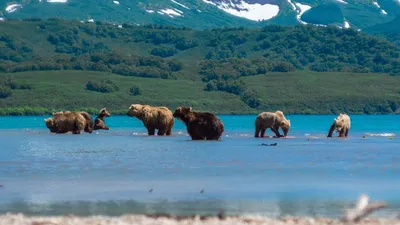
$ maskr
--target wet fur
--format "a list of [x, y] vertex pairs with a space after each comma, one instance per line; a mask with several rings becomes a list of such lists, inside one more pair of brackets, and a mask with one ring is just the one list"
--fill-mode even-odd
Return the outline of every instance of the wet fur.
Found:
[[127, 112], [128, 116], [135, 117], [142, 121], [144, 125], [148, 131], [148, 135], [155, 135], [155, 130], [158, 129], [157, 135], [166, 135], [168, 136], [172, 134], [172, 128], [174, 124], [174, 118], [172, 113], [167, 107], [159, 106], [161, 107], [146, 105], [136, 104], [132, 104]]
[[350, 118], [347, 114], [343, 113], [340, 113], [337, 118], [335, 118], [329, 130], [327, 137], [332, 137], [332, 135], [335, 130], [339, 132], [339, 134], [338, 136], [342, 138], [347, 137], [351, 126], [351, 122]]
[[222, 135], [224, 131], [224, 125], [220, 119], [212, 113], [206, 112], [194, 112], [191, 107], [178, 107], [174, 113], [174, 117], [184, 122], [186, 126], [187, 131], [193, 140], [219, 140]]
[[[283, 137], [287, 136], [287, 134], [290, 128], [290, 120], [287, 120], [284, 115], [283, 112], [278, 110], [279, 111], [273, 112], [263, 112], [258, 115], [255, 121], [255, 133], [254, 135], [256, 138], [265, 136], [265, 133], [268, 128], [272, 130], [275, 133], [276, 137]], [[280, 128], [284, 131], [284, 135], [279, 134], [279, 128]]]
[[104, 109], [100, 110], [99, 114], [96, 118], [94, 122], [94, 130], [104, 129], [105, 130], [109, 130], [109, 127], [105, 125], [105, 118], [110, 116], [111, 114], [105, 109], [107, 108], [102, 108]]

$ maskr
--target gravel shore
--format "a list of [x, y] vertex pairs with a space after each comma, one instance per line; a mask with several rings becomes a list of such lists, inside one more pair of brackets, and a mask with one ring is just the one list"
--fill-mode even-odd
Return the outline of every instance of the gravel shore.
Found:
[[[258, 217], [228, 217], [221, 219], [217, 217], [201, 217], [197, 216], [189, 217], [153, 216], [139, 215], [123, 215], [118, 217], [100, 216], [96, 216], [80, 217], [71, 215], [61, 216], [35, 217], [31, 217], [20, 214], [6, 214], [0, 216], [0, 224], [3, 225], [126, 225], [130, 224], [141, 225], [206, 225], [243, 225], [247, 224], [268, 225], [287, 225], [291, 224], [306, 225], [329, 225], [350, 224], [354, 224], [356, 223], [346, 223], [342, 222], [338, 219], [299, 217], [286, 217], [281, 219], [277, 219]], [[367, 218], [357, 223], [356, 224], [363, 225], [370, 224], [385, 225], [400, 225], [400, 220], [394, 219], [385, 219], [370, 217], [372, 218]]]

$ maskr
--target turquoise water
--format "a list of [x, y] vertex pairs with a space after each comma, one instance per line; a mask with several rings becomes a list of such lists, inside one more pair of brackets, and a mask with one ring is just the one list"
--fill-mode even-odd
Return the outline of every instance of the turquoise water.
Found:
[[[379, 213], [393, 213], [400, 205], [400, 165], [400, 139], [396, 135], [400, 134], [400, 116], [351, 116], [352, 121], [349, 139], [325, 138], [335, 116], [312, 116], [288, 115], [292, 125], [288, 139], [269, 138], [257, 139], [253, 137], [255, 115], [249, 116], [220, 116], [225, 125], [225, 133], [220, 141], [191, 141], [182, 122], [176, 121], [171, 137], [148, 137], [142, 123], [136, 119], [125, 116], [112, 116], [105, 121], [112, 130], [79, 135], [65, 134], [49, 134], [42, 117], [0, 117], [0, 194], [0, 213], [13, 212], [40, 215], [60, 215], [71, 213], [82, 215], [100, 214], [113, 215], [132, 213], [215, 214], [219, 208], [225, 208], [228, 214], [259, 214], [269, 216], [296, 215], [337, 216], [362, 193], [369, 194], [372, 199], [389, 201], [389, 208]], [[277, 143], [277, 146], [261, 146], [266, 144]], [[266, 134], [273, 135], [269, 129]]]

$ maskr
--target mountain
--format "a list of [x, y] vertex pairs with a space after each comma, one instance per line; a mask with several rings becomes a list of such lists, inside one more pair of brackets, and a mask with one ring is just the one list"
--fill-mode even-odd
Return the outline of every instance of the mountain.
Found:
[[206, 29], [225, 26], [232, 27], [259, 27], [268, 24], [291, 25], [302, 23], [309, 23], [317, 25], [326, 25], [331, 24], [343, 27], [351, 27], [362, 30], [380, 24], [389, 22], [400, 15], [400, 0], [162, 0], [87, 0], [83, 1], [79, 0], [0, 0], [0, 19], [18, 19], [30, 17], [44, 18], [57, 17], [64, 19], [74, 19], [84, 21], [106, 21], [117, 24], [128, 23], [143, 25], [144, 24], [165, 24], [200, 29]]

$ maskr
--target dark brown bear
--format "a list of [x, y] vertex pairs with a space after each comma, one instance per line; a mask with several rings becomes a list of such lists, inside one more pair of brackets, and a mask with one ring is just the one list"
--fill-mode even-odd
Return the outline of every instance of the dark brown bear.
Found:
[[92, 116], [88, 113], [84, 111], [80, 111], [82, 112], [78, 112], [86, 119], [86, 124], [84, 130], [84, 132], [92, 133], [93, 131], [94, 124]]
[[172, 115], [179, 120], [183, 121], [186, 125], [187, 131], [193, 140], [219, 140], [219, 139], [224, 131], [224, 126], [222, 122], [218, 117], [211, 113], [207, 112], [196, 112], [192, 111], [192, 107], [178, 107]]
[[109, 117], [110, 115], [110, 113], [105, 109], [107, 108], [104, 108], [100, 110], [99, 114], [96, 118], [94, 123], [94, 130], [104, 129], [105, 130], [109, 130], [109, 127], [105, 125], [105, 117]]

